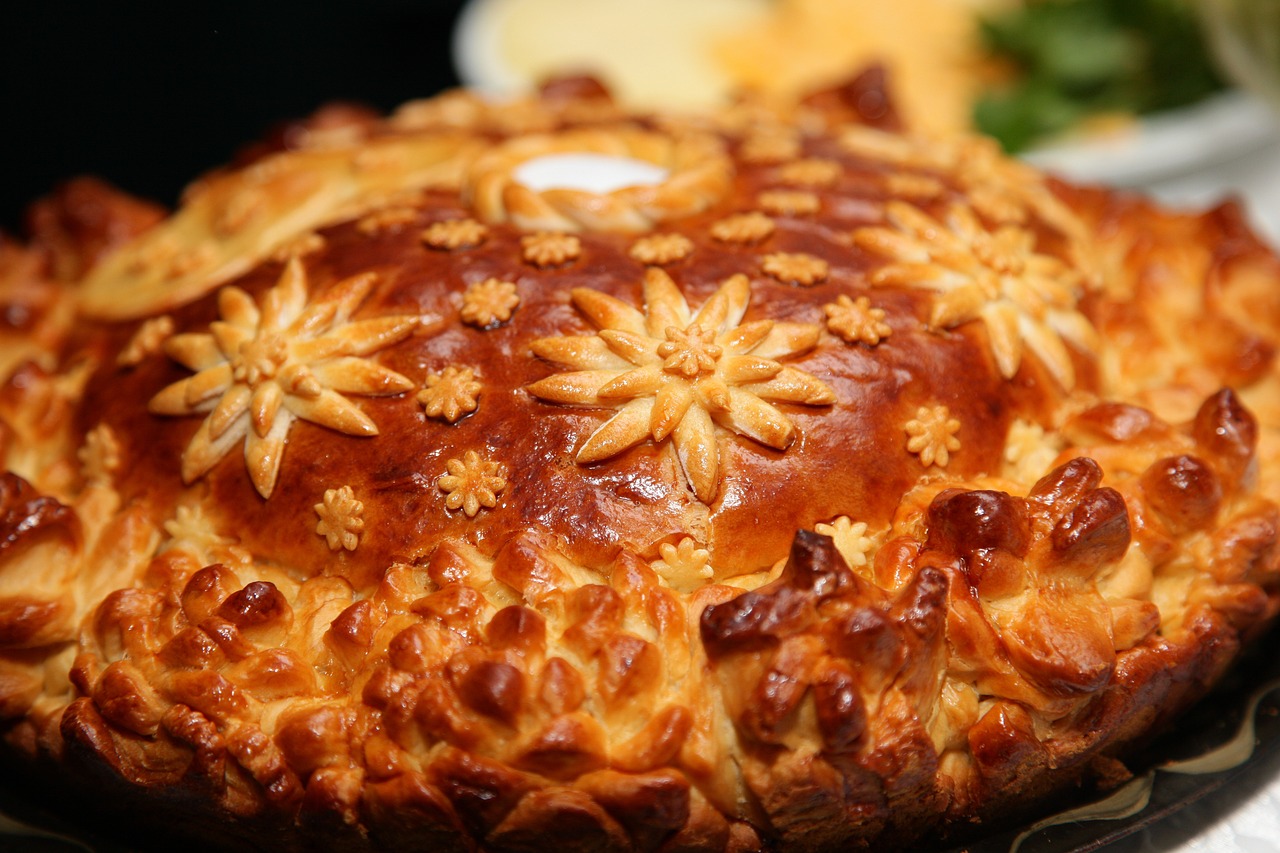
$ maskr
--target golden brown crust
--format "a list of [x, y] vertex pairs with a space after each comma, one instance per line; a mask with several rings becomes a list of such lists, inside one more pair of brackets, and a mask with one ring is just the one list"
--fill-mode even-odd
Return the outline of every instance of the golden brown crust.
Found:
[[[32, 246], [0, 245], [0, 294], [32, 318], [3, 336], [0, 426], [0, 709], [14, 749], [124, 785], [124, 797], [219, 818], [293, 849], [320, 839], [344, 847], [522, 850], [755, 850], [901, 846], [1003, 818], [1081, 779], [1123, 775], [1110, 758], [1198, 697], [1280, 607], [1279, 263], [1226, 207], [1202, 216], [1168, 214], [1130, 197], [1054, 184], [975, 140], [941, 141], [898, 135], [875, 75], [795, 105], [743, 103], [712, 117], [624, 116], [590, 80], [562, 81], [531, 100], [496, 108], [465, 92], [408, 105], [384, 123], [344, 112], [195, 185], [176, 214], [157, 225], [127, 201], [107, 204], [131, 243], [103, 241], [120, 230], [44, 212]], [[526, 158], [568, 151], [621, 154], [666, 166], [665, 183], [606, 194], [525, 188], [513, 173]]]

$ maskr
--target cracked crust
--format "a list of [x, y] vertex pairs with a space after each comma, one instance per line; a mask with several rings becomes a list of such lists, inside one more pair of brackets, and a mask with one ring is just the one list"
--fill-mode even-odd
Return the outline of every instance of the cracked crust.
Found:
[[[387, 121], [330, 119], [298, 150], [270, 152], [201, 180], [169, 219], [91, 181], [41, 203], [30, 244], [0, 243], [0, 359], [0, 453], [0, 713], [9, 747], [59, 778], [85, 778], [136, 813], [234, 844], [353, 849], [817, 850], [933, 844], [1034, 808], [1105, 766], [1104, 786], [1124, 777], [1114, 758], [1203, 693], [1280, 608], [1280, 264], [1227, 205], [1201, 215], [1167, 213], [1138, 198], [1054, 183], [975, 140], [933, 141], [863, 124], [840, 88], [793, 106], [745, 102], [714, 116], [625, 116], [591, 80], [570, 79], [503, 107], [461, 91], [405, 106]], [[533, 192], [514, 181], [523, 158], [572, 150], [641, 157], [671, 169], [661, 187], [609, 194]]]

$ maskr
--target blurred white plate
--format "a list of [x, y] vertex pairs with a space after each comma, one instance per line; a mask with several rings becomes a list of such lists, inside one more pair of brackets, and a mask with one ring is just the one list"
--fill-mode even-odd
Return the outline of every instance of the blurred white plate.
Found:
[[1142, 185], [1209, 168], [1268, 146], [1280, 145], [1280, 122], [1265, 103], [1241, 91], [1228, 91], [1187, 107], [1150, 115], [1115, 133], [1075, 138], [1044, 146], [1027, 154], [1026, 158], [1038, 166], [1076, 180], [1121, 185]]

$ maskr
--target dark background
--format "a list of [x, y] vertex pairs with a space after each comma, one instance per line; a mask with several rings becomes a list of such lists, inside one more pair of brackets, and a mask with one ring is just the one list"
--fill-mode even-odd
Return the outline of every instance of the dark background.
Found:
[[352, 3], [227, 0], [218, 3], [29, 0], [7, 4], [0, 26], [0, 230], [21, 234], [22, 212], [28, 203], [78, 173], [97, 175], [134, 194], [173, 206], [182, 186], [203, 171], [228, 161], [238, 148], [263, 135], [280, 120], [302, 117], [331, 100], [355, 100], [386, 111], [401, 103], [457, 84], [450, 51], [450, 37], [462, 0], [367, 0]]

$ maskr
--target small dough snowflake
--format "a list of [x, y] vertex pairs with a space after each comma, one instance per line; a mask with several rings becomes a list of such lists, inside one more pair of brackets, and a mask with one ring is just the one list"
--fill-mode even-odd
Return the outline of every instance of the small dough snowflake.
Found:
[[345, 485], [337, 489], [329, 489], [325, 491], [322, 502], [314, 505], [315, 511], [319, 517], [315, 530], [318, 535], [325, 537], [328, 547], [334, 552], [341, 548], [352, 552], [358, 547], [360, 535], [364, 529], [363, 512], [363, 503], [356, 499], [353, 491], [350, 486]]
[[1050, 435], [1037, 423], [1016, 418], [1009, 427], [1004, 454], [1005, 474], [1023, 485], [1030, 486], [1052, 468], [1061, 450], [1061, 440], [1055, 435]]
[[714, 240], [727, 243], [752, 244], [761, 242], [770, 237], [776, 228], [773, 220], [761, 213], [753, 211], [730, 216], [718, 221], [711, 226], [710, 233]]
[[163, 549], [178, 549], [190, 552], [203, 564], [216, 562], [241, 563], [248, 561], [248, 553], [236, 545], [236, 539], [219, 535], [199, 506], [180, 505], [176, 508], [174, 517], [163, 522], [163, 529], [170, 539]]
[[428, 375], [425, 387], [417, 394], [417, 399], [424, 407], [426, 416], [454, 423], [465, 415], [475, 411], [478, 406], [478, 399], [482, 386], [471, 369], [466, 367], [447, 366], [442, 373]]
[[787, 164], [779, 169], [779, 177], [784, 183], [808, 186], [829, 186], [838, 180], [843, 171], [841, 164], [833, 160], [813, 158], [800, 160]]
[[437, 482], [438, 487], [446, 493], [446, 509], [453, 511], [460, 509], [470, 518], [475, 516], [482, 507], [493, 508], [497, 506], [498, 496], [506, 489], [505, 468], [498, 463], [484, 459], [474, 450], [467, 450], [462, 459], [451, 459], [446, 462], [447, 474], [440, 477]]
[[174, 324], [171, 316], [166, 315], [158, 317], [150, 318], [141, 325], [117, 357], [117, 364], [124, 367], [134, 367], [147, 358], [161, 351], [162, 345], [174, 333]]
[[855, 300], [844, 294], [837, 297], [837, 301], [824, 306], [828, 329], [849, 343], [861, 342], [869, 346], [875, 346], [892, 333], [892, 329], [885, 321], [886, 313], [884, 309], [871, 307], [869, 297], [861, 296]]
[[516, 284], [495, 278], [491, 278], [470, 285], [464, 293], [461, 315], [464, 322], [482, 329], [493, 328], [509, 320], [520, 301]]
[[104, 482], [109, 480], [112, 474], [119, 470], [121, 463], [121, 451], [119, 443], [110, 427], [104, 423], [98, 425], [86, 434], [84, 444], [77, 453], [85, 479], [90, 482]]
[[444, 251], [473, 248], [480, 245], [487, 238], [488, 230], [484, 225], [472, 219], [457, 219], [434, 222], [423, 231], [421, 239], [430, 248]]
[[805, 253], [796, 253], [776, 252], [764, 256], [760, 265], [763, 271], [780, 282], [805, 286], [811, 286], [825, 280], [829, 274], [829, 265], [825, 260]]
[[691, 592], [705, 585], [714, 575], [710, 562], [710, 555], [708, 550], [699, 547], [692, 537], [683, 537], [676, 546], [665, 542], [658, 548], [662, 559], [652, 564], [653, 568], [667, 583], [670, 587], [681, 592]]
[[819, 211], [821, 204], [819, 197], [812, 192], [787, 190], [769, 190], [760, 193], [757, 198], [757, 202], [764, 211], [770, 214], [785, 216], [793, 216], [814, 214]]
[[581, 241], [577, 236], [558, 232], [541, 232], [521, 237], [522, 257], [525, 262], [540, 268], [555, 267], [575, 260], [581, 255]]
[[867, 534], [868, 525], [864, 522], [854, 522], [848, 516], [840, 516], [830, 523], [820, 523], [814, 526], [815, 532], [831, 538], [837, 549], [850, 567], [855, 569], [867, 566], [869, 562], [869, 555], [875, 550], [877, 543], [876, 537]]
[[910, 452], [918, 455], [922, 464], [926, 467], [933, 465], [940, 467], [946, 467], [950, 459], [950, 454], [960, 450], [961, 444], [956, 435], [961, 425], [959, 420], [951, 417], [948, 407], [941, 405], [930, 407], [919, 407], [915, 418], [906, 423], [905, 430], [908, 436], [907, 448]]
[[629, 253], [632, 258], [647, 265], [664, 265], [684, 259], [692, 252], [694, 245], [690, 239], [680, 234], [653, 234], [637, 240], [632, 246]]
[[356, 227], [360, 233], [371, 236], [384, 232], [393, 232], [417, 221], [420, 211], [410, 207], [391, 207], [364, 216], [357, 223]]

